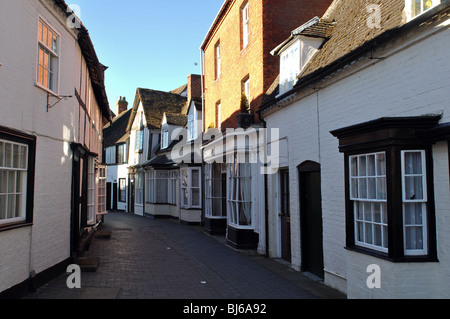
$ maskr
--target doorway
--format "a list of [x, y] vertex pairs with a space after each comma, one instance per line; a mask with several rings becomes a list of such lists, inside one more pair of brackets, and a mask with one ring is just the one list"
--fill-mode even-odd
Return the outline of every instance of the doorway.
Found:
[[291, 263], [291, 232], [290, 209], [290, 205], [289, 176], [289, 172], [286, 168], [280, 171], [280, 211], [279, 213], [281, 225], [281, 258]]
[[308, 161], [302, 164], [298, 167], [299, 175], [300, 208], [301, 238], [302, 271], [311, 273], [323, 279], [324, 277], [323, 244], [322, 210], [321, 187], [321, 183], [320, 164]]

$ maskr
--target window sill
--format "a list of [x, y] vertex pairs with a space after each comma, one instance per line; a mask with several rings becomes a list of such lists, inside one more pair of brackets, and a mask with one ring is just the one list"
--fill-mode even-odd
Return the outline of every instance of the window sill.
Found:
[[22, 221], [20, 222], [16, 222], [16, 223], [0, 225], [0, 232], [7, 231], [20, 228], [33, 226], [33, 223], [25, 222], [26, 221]]
[[60, 98], [59, 94], [52, 91], [46, 87], [42, 85], [37, 82], [35, 82], [35, 86], [40, 89], [53, 96], [57, 98]]
[[429, 255], [419, 256], [405, 256], [397, 257], [393, 258], [388, 256], [388, 254], [367, 248], [358, 246], [346, 246], [345, 249], [351, 251], [368, 255], [381, 259], [395, 263], [399, 263], [420, 262], [439, 262], [438, 258], [434, 256]]

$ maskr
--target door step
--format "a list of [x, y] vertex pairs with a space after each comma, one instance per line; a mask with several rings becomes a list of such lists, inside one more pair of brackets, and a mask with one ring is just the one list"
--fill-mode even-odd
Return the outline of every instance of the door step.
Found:
[[96, 257], [79, 257], [74, 259], [74, 264], [78, 265], [80, 268], [82, 272], [96, 272], [100, 259]]

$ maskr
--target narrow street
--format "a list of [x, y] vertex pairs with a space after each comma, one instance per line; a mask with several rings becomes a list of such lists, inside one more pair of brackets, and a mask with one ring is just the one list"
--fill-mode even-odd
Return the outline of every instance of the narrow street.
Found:
[[200, 226], [187, 226], [171, 220], [157, 220], [124, 213], [111, 213], [106, 216], [103, 231], [111, 231], [110, 239], [95, 238], [85, 257], [99, 257], [99, 264], [96, 272], [81, 272], [81, 289], [69, 289], [65, 283], [70, 274], [64, 274], [25, 298], [29, 299], [207, 299], [328, 299], [341, 298], [345, 296], [318, 282], [313, 280], [281, 263], [250, 252], [239, 252], [226, 245], [223, 238], [208, 236]]

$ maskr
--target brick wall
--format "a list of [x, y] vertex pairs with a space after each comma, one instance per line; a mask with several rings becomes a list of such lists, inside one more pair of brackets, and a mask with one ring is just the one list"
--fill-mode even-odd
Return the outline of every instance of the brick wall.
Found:
[[[312, 1], [308, 0], [297, 0], [263, 1], [249, 0], [249, 20], [250, 26], [249, 45], [241, 51], [241, 9], [247, 0], [229, 1], [230, 6], [218, 28], [212, 30], [211, 35], [204, 43], [205, 61], [205, 126], [208, 127], [212, 123], [216, 124], [215, 106], [220, 100], [222, 113], [221, 117], [223, 122], [222, 128], [237, 127], [237, 113], [239, 113], [242, 88], [242, 82], [246, 77], [250, 77], [250, 94], [249, 98], [251, 109], [254, 113], [260, 107], [263, 95], [276, 78], [279, 72], [279, 59], [270, 55], [270, 51], [287, 38], [291, 31], [316, 16], [321, 16], [332, 2], [331, 0]], [[220, 42], [221, 51], [221, 76], [216, 80], [215, 73], [215, 45]], [[255, 114], [255, 121], [259, 120]]]

